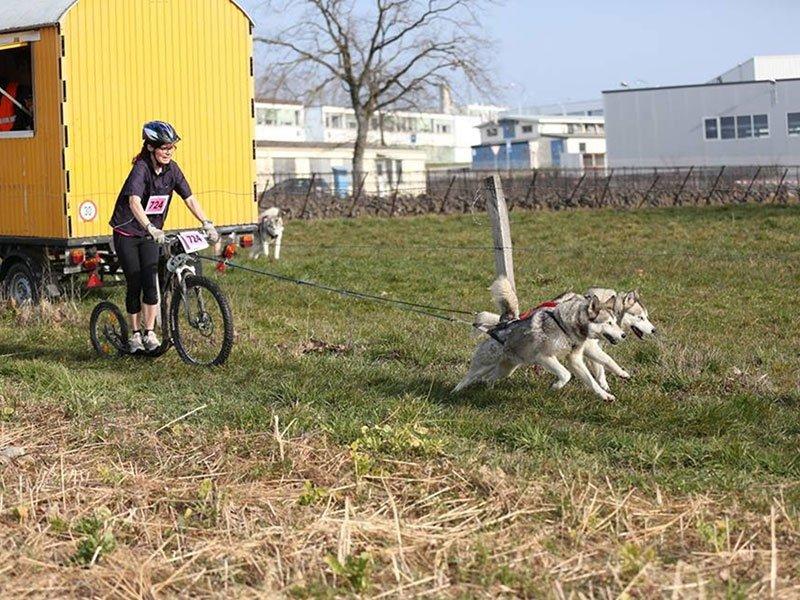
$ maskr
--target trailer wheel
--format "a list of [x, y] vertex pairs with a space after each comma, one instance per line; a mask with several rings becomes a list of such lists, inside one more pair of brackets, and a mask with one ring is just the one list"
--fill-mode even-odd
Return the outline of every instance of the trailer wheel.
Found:
[[39, 283], [33, 272], [28, 265], [21, 261], [17, 261], [9, 267], [2, 281], [2, 293], [3, 297], [13, 301], [18, 305], [31, 304], [38, 304], [40, 300], [40, 294]]

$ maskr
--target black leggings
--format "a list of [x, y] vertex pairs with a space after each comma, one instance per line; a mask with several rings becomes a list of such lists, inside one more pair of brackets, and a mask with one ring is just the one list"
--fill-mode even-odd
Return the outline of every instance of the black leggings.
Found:
[[156, 283], [158, 274], [159, 247], [153, 240], [145, 238], [124, 236], [115, 232], [113, 237], [115, 250], [126, 278], [127, 287], [126, 298], [126, 309], [129, 314], [136, 314], [141, 311], [142, 295], [144, 304], [153, 305], [158, 304], [157, 287]]

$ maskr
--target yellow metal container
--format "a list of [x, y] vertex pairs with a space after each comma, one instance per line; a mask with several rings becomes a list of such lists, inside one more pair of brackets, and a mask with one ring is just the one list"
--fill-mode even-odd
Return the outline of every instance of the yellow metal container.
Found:
[[[35, 131], [32, 138], [0, 140], [0, 236], [64, 239], [89, 239], [111, 235], [108, 222], [121, 187], [131, 167], [131, 160], [141, 148], [141, 124], [156, 119], [172, 122], [182, 138], [175, 156], [207, 215], [219, 226], [246, 225], [256, 221], [251, 20], [234, 1], [222, 0], [63, 0], [64, 10], [55, 24], [37, 29], [40, 40], [31, 42], [34, 74]], [[176, 195], [166, 224], [168, 229], [196, 228], [198, 224]], [[0, 39], [10, 43], [9, 34], [0, 32]]]

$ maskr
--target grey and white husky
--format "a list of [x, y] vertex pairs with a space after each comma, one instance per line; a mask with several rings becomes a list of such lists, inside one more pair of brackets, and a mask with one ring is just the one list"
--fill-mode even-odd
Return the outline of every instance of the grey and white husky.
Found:
[[[597, 296], [601, 301], [606, 301], [612, 297], [616, 297], [618, 301], [615, 307], [615, 312], [621, 327], [626, 333], [632, 332], [640, 339], [656, 334], [656, 327], [649, 319], [649, 314], [641, 299], [638, 289], [624, 294], [617, 294], [613, 289], [603, 288], [590, 288], [586, 293]], [[607, 361], [602, 362], [590, 358], [596, 353], [603, 352], [599, 340], [590, 340], [587, 344], [586, 355], [587, 363], [595, 378], [604, 390], [609, 391], [605, 370], [606, 366], [616, 376], [626, 379], [630, 378], [630, 374], [606, 354]]]
[[[602, 303], [614, 302], [613, 310], [619, 324], [626, 333], [633, 332], [640, 340], [656, 333], [656, 327], [649, 319], [649, 313], [642, 301], [638, 290], [620, 294], [609, 288], [592, 287], [587, 290], [586, 297], [596, 296]], [[584, 355], [587, 365], [598, 383], [604, 390], [610, 391], [606, 375], [606, 368], [615, 375], [624, 379], [629, 379], [631, 375], [601, 348], [601, 339], [591, 339], [586, 342]], [[501, 316], [495, 313], [486, 312], [476, 314], [475, 325], [479, 331], [484, 331], [497, 325], [501, 320]], [[580, 297], [576, 292], [566, 292], [551, 301], [555, 303]], [[496, 281], [494, 286], [499, 285]]]
[[271, 207], [262, 211], [259, 215], [258, 228], [250, 258], [255, 259], [263, 255], [269, 259], [269, 247], [270, 243], [274, 244], [274, 257], [276, 260], [280, 258], [281, 244], [284, 228], [283, 222], [280, 209], [276, 207]]
[[[511, 375], [519, 366], [537, 364], [558, 377], [552, 388], [560, 389], [569, 382], [573, 374], [604, 400], [615, 400], [614, 396], [599, 385], [584, 362], [587, 340], [604, 338], [614, 345], [627, 336], [618, 323], [614, 311], [615, 297], [603, 303], [597, 296], [587, 297], [576, 295], [565, 298], [518, 318], [518, 301], [513, 287], [507, 279], [499, 278], [491, 287], [493, 297], [503, 316], [511, 318], [492, 329], [492, 337], [481, 341], [475, 351], [468, 372], [455, 388], [453, 393], [479, 381], [491, 382]], [[558, 359], [563, 357], [567, 358], [568, 370]], [[595, 355], [597, 360], [603, 360], [603, 356]]]

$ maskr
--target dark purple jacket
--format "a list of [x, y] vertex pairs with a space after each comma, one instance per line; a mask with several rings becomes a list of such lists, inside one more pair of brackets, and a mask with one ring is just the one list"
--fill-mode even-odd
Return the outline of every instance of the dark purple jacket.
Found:
[[129, 204], [129, 196], [139, 196], [150, 221], [155, 227], [162, 229], [167, 215], [173, 192], [176, 191], [184, 200], [192, 195], [190, 187], [178, 164], [173, 161], [162, 169], [161, 173], [157, 175], [150, 159], [138, 158], [135, 163], [118, 196], [111, 219], [109, 223], [114, 230], [130, 236], [143, 237], [148, 235], [135, 218]]

